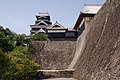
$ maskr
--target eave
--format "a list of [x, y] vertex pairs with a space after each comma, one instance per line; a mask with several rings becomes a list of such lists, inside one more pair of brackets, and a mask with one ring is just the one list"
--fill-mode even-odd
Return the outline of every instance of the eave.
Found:
[[93, 13], [83, 13], [81, 12], [77, 20], [73, 29], [77, 30], [77, 29], [81, 23], [84, 17], [93, 17], [97, 14]]

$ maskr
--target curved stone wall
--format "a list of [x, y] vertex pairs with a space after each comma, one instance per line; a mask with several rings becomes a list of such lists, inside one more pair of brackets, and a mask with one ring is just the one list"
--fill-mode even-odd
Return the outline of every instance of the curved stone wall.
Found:
[[[104, 5], [100, 10], [93, 20], [90, 25], [90, 30], [86, 37], [86, 42], [84, 50], [83, 50], [81, 54], [78, 50], [79, 55], [80, 53], [81, 55], [78, 60], [77, 63], [74, 68], [75, 68], [75, 70], [74, 77], [80, 80], [120, 80], [120, 0], [107, 0], [107, 1]], [[79, 45], [81, 45], [80, 43]]]

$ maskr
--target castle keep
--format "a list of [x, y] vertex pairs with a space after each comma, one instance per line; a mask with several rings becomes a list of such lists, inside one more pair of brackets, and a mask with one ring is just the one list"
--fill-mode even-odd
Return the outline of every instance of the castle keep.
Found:
[[47, 13], [39, 13], [36, 15], [36, 19], [38, 20], [36, 20], [34, 25], [30, 25], [31, 29], [30, 32], [32, 36], [32, 34], [41, 33], [46, 33], [46, 29], [48, 26], [49, 28], [51, 24], [52, 26], [52, 22], [50, 22], [51, 18], [50, 20], [50, 15]]
[[101, 7], [103, 5], [99, 4], [84, 4], [84, 7], [82, 12], [80, 12], [80, 14], [73, 28], [74, 29], [70, 29], [62, 25], [58, 22], [57, 21], [53, 24], [52, 25], [51, 19], [49, 13], [44, 13], [38, 12], [40, 13], [36, 14], [36, 20], [34, 25], [30, 25], [31, 28], [30, 33], [32, 35], [39, 33], [42, 33], [47, 35], [49, 39], [52, 38], [76, 38], [80, 36], [85, 29], [85, 28], [89, 27], [89, 25], [94, 16], [95, 16]]
[[47, 13], [39, 13], [36, 15], [36, 19], [38, 20], [36, 20], [34, 25], [30, 25], [31, 29], [30, 31], [31, 35], [39, 33], [42, 33], [48, 35], [48, 38], [77, 38], [77, 31], [73, 29], [69, 29], [65, 27], [56, 21], [56, 23], [52, 24], [50, 17], [51, 16]]

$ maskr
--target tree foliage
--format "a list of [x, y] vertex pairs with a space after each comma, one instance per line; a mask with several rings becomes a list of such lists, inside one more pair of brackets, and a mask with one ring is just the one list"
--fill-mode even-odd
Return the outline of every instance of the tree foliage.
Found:
[[20, 45], [28, 44], [28, 41], [26, 44], [26, 38], [25, 40], [26, 35], [24, 34], [20, 35], [19, 33], [19, 35], [15, 33], [14, 33], [7, 28], [5, 30], [1, 25], [0, 27], [0, 49], [5, 52], [7, 52], [12, 51], [15, 47], [16, 46], [22, 46]]
[[47, 35], [40, 33], [34, 35], [30, 38], [34, 41], [46, 41], [47, 39]]
[[12, 80], [12, 76], [14, 71], [12, 70], [15, 70], [15, 67], [13, 63], [11, 63], [11, 61], [6, 55], [6, 54], [0, 51], [0, 80]]
[[39, 69], [39, 65], [32, 60], [29, 56], [30, 53], [29, 50], [28, 46], [21, 46], [30, 40], [26, 40], [25, 37], [25, 35], [19, 35], [15, 33], [14, 33], [7, 28], [5, 30], [1, 25], [0, 27], [0, 80], [32, 80], [34, 79], [37, 72], [37, 69]]
[[16, 40], [16, 46], [19, 46], [25, 44], [25, 37], [27, 37], [23, 34], [21, 35], [17, 35], [16, 38], [15, 42]]
[[5, 51], [3, 52], [8, 52], [13, 50], [14, 49], [13, 40], [12, 38], [11, 40], [12, 33], [8, 28], [4, 29], [1, 25], [0, 27], [0, 50]]
[[29, 55], [28, 47], [18, 46], [20, 47], [16, 47], [13, 51], [8, 54], [6, 54], [2, 52], [0, 52], [0, 65], [1, 63], [0, 68], [0, 80], [2, 79], [3, 80], [30, 80], [34, 79], [37, 72], [36, 70], [39, 68], [39, 65], [34, 62], [34, 61], [29, 58], [28, 53]]

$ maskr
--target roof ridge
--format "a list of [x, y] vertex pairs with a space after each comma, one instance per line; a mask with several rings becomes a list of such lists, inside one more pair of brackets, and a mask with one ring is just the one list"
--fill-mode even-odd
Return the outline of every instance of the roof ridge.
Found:
[[102, 6], [104, 4], [84, 4], [84, 6], [88, 6], [86, 5], [91, 6]]

